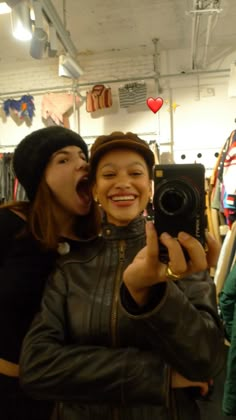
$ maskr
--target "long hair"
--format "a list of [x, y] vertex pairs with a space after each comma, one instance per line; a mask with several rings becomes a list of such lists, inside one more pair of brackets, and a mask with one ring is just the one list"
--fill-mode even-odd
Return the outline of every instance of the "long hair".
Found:
[[[17, 211], [24, 215], [26, 221], [26, 225], [24, 230], [20, 232], [20, 236], [25, 235], [30, 233], [42, 246], [45, 249], [57, 250], [60, 237], [58, 227], [55, 220], [53, 207], [54, 199], [51, 191], [46, 182], [44, 177], [43, 177], [38, 187], [37, 193], [33, 202], [15, 201], [0, 206], [2, 208], [9, 208], [10, 210]], [[85, 216], [76, 216], [75, 220], [74, 233], [81, 239], [87, 239], [96, 235], [97, 235], [100, 229], [100, 212], [96, 203], [92, 203], [92, 204], [89, 214]]]

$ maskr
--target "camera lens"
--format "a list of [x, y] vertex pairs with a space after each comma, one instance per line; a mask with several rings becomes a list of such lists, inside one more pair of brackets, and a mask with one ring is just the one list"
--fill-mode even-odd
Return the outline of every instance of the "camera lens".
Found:
[[159, 199], [160, 199], [160, 207], [166, 214], [171, 215], [176, 215], [182, 213], [185, 208], [186, 208], [187, 201], [187, 197], [185, 193], [181, 191], [177, 191], [173, 189], [167, 189], [169, 190], [163, 192]]
[[159, 184], [155, 194], [156, 207], [163, 213], [169, 216], [178, 216], [185, 215], [189, 216], [195, 212], [198, 207], [199, 203], [199, 198], [197, 193], [194, 187], [185, 182], [178, 180], [173, 181], [167, 181], [162, 184], [163, 185]]

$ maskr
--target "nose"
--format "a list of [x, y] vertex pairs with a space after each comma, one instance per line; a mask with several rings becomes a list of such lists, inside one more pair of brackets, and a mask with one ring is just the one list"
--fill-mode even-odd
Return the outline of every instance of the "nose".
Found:
[[114, 187], [121, 189], [125, 189], [130, 188], [130, 180], [128, 176], [126, 175], [128, 174], [119, 174], [119, 177], [118, 175], [116, 182], [116, 186]]
[[77, 160], [76, 161], [76, 170], [84, 169], [88, 171], [88, 162], [83, 159], [79, 156]]

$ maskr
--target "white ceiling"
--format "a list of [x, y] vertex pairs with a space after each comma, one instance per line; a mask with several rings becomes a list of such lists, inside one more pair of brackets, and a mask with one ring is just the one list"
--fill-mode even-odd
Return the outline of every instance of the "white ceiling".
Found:
[[[159, 38], [159, 50], [188, 48], [191, 55], [191, 43], [193, 15], [185, 13], [193, 9], [194, 0], [51, 0], [70, 35], [73, 42], [77, 49], [80, 57], [86, 55], [92, 59], [93, 55], [100, 52], [112, 54], [118, 52], [126, 54], [148, 54], [153, 52], [152, 38]], [[236, 50], [236, 0], [221, 0], [220, 5], [222, 12], [214, 15], [213, 24], [210, 36], [207, 61], [207, 65], [213, 63], [216, 58], [223, 58]], [[0, 15], [0, 64], [10, 64], [18, 61], [27, 63], [31, 60], [35, 60], [29, 56], [29, 42], [24, 43], [13, 39], [11, 31], [10, 15]], [[198, 44], [201, 48], [204, 44], [206, 39], [207, 15], [201, 17]], [[214, 1], [203, 0], [206, 4]], [[61, 53], [64, 49], [60, 45]]]

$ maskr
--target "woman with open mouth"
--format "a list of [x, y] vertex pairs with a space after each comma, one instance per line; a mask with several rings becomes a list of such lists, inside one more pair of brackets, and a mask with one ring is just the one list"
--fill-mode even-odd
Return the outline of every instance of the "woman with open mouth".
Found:
[[17, 201], [3, 205], [0, 209], [0, 319], [1, 330], [0, 351], [0, 420], [49, 420], [52, 412], [53, 403], [48, 401], [36, 401], [25, 395], [19, 384], [19, 358], [22, 342], [35, 314], [39, 309], [45, 282], [50, 272], [54, 269], [55, 261], [60, 254], [64, 254], [74, 247], [78, 239], [85, 239], [96, 234], [96, 223], [95, 210], [91, 207], [92, 197], [88, 182], [88, 152], [86, 144], [79, 135], [68, 129], [57, 126], [40, 129], [25, 137], [16, 148], [13, 158], [13, 166], [16, 177], [25, 190], [27, 197], [27, 201]]

